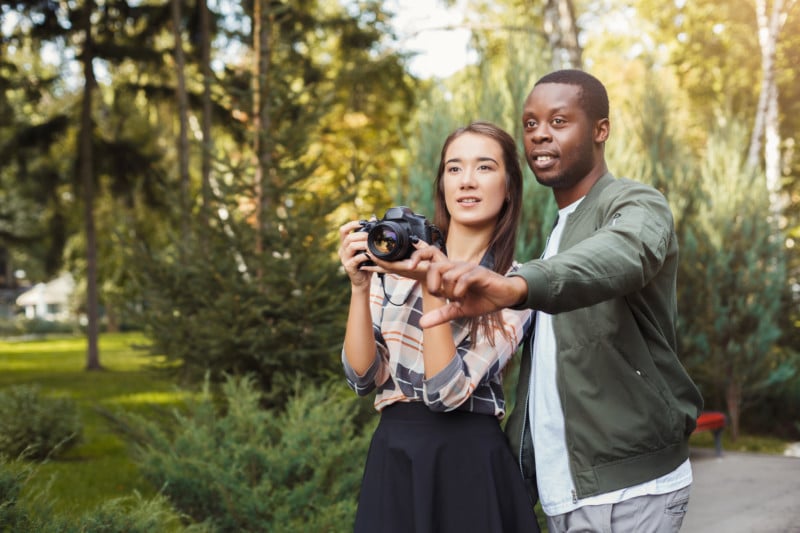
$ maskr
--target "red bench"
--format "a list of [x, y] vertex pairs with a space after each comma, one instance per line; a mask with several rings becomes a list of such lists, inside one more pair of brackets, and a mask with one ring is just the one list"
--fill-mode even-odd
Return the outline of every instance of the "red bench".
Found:
[[726, 425], [727, 421], [725, 414], [721, 412], [711, 411], [703, 411], [697, 419], [697, 424], [693, 434], [704, 431], [712, 431], [714, 436], [716, 454], [718, 457], [722, 455], [722, 432]]

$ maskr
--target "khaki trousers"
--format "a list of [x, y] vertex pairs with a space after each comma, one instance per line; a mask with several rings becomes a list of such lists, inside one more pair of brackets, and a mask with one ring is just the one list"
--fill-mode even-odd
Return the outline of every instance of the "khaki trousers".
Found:
[[549, 533], [677, 533], [680, 529], [687, 510], [690, 492], [690, 485], [674, 492], [658, 495], [646, 495], [613, 504], [584, 506], [566, 514], [547, 517]]

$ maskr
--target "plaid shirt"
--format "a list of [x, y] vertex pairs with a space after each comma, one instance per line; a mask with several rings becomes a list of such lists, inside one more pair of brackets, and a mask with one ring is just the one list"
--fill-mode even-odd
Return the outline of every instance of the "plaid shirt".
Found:
[[531, 310], [502, 310], [502, 322], [508, 338], [495, 331], [493, 347], [481, 330], [474, 345], [470, 342], [468, 321], [464, 320], [450, 321], [457, 353], [447, 367], [428, 379], [424, 378], [423, 331], [418, 325], [422, 310], [422, 293], [418, 282], [390, 274], [384, 274], [385, 293], [379, 275], [373, 275], [370, 293], [370, 304], [377, 349], [375, 360], [363, 376], [358, 376], [348, 363], [343, 349], [342, 358], [348, 385], [361, 397], [377, 389], [374, 406], [378, 411], [395, 402], [423, 401], [433, 411], [461, 410], [494, 415], [501, 419], [505, 414], [505, 403], [502, 385], [502, 371], [518, 347], [531, 323]]

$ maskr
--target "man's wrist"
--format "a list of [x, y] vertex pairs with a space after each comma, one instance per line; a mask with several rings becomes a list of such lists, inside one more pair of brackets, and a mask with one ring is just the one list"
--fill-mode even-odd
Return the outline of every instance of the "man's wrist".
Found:
[[517, 275], [508, 276], [511, 281], [513, 296], [513, 304], [508, 307], [516, 310], [527, 309], [526, 305], [528, 298], [528, 288], [527, 281], [524, 277]]

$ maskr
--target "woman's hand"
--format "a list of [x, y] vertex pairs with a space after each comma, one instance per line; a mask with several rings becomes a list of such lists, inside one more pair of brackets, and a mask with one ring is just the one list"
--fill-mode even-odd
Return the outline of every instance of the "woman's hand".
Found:
[[400, 276], [420, 281], [424, 283], [426, 279], [428, 270], [431, 264], [440, 261], [447, 259], [446, 255], [439, 247], [431, 245], [421, 240], [416, 240], [413, 244], [416, 250], [426, 249], [426, 254], [425, 259], [421, 261], [414, 261], [410, 258], [405, 260], [386, 262], [371, 256], [372, 261], [376, 264], [380, 271], [390, 272]]
[[339, 228], [340, 240], [340, 244], [338, 252], [341, 262], [351, 282], [352, 288], [369, 289], [372, 273], [378, 269], [374, 267], [362, 266], [363, 263], [372, 259], [366, 254], [367, 246], [367, 233], [360, 230], [362, 226], [362, 222], [358, 221], [352, 221], [345, 224]]

